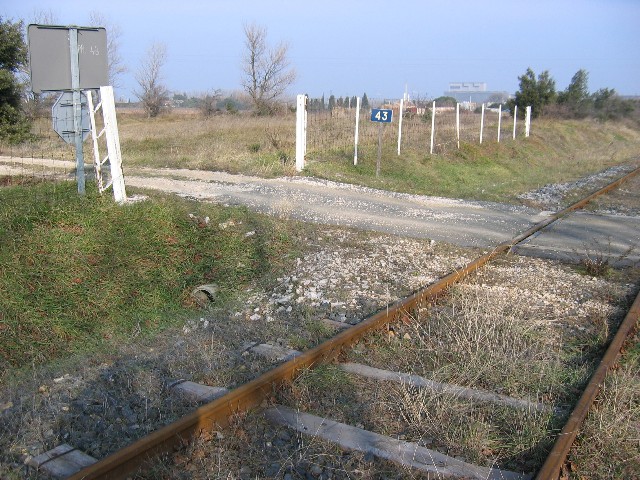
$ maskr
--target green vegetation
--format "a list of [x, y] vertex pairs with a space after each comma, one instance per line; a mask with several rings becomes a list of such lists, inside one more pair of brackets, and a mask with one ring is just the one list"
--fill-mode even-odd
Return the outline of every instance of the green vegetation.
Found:
[[18, 143], [28, 138], [30, 126], [21, 109], [21, 86], [16, 76], [20, 69], [27, 64], [27, 48], [22, 35], [23, 24], [21, 22], [13, 23], [0, 17], [0, 139], [12, 143]]
[[528, 68], [524, 75], [518, 77], [520, 87], [514, 98], [509, 105], [512, 112], [514, 106], [518, 106], [520, 118], [524, 118], [525, 107], [530, 106], [532, 111], [531, 116], [536, 118], [542, 115], [548, 105], [554, 102], [557, 97], [555, 82], [547, 70], [538, 75], [537, 79], [532, 69]]
[[640, 113], [638, 101], [620, 98], [614, 89], [602, 88], [592, 94], [588, 91], [588, 72], [583, 69], [577, 71], [564, 91], [557, 92], [555, 81], [546, 70], [536, 77], [532, 69], [528, 68], [524, 75], [518, 77], [519, 83], [519, 89], [515, 94], [515, 98], [508, 102], [509, 109], [513, 112], [516, 105], [518, 109], [518, 116], [523, 119], [526, 106], [532, 106], [532, 117], [546, 116], [558, 118], [579, 118], [592, 117], [601, 121], [614, 120], [631, 117], [634, 112]]
[[42, 362], [136, 335], [156, 331], [184, 320], [194, 306], [190, 293], [195, 286], [213, 282], [221, 289], [217, 303], [232, 299], [249, 286], [262, 280], [281, 267], [289, 258], [281, 253], [291, 249], [292, 230], [287, 224], [251, 213], [246, 209], [203, 205], [170, 197], [156, 197], [138, 203], [120, 206], [89, 191], [86, 197], [77, 196], [74, 183], [44, 184], [28, 187], [8, 187], [0, 189], [0, 291], [0, 364], [17, 366]]

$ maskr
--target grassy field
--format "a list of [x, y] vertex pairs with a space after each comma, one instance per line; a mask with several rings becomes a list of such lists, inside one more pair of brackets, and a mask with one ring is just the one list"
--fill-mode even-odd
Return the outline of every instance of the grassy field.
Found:
[[[217, 305], [232, 305], [250, 287], [272, 280], [294, 262], [307, 227], [258, 215], [243, 208], [230, 208], [153, 194], [148, 201], [122, 206], [96, 194], [90, 181], [86, 197], [77, 196], [75, 184], [39, 182], [35, 177], [17, 182], [0, 178], [0, 369], [0, 385], [4, 375], [78, 354], [89, 355], [171, 328], [178, 328], [196, 313], [190, 292], [198, 285], [215, 283], [220, 289]], [[580, 121], [536, 120], [530, 137], [486, 142], [463, 141], [459, 150], [450, 145], [429, 156], [427, 148], [408, 148], [398, 157], [393, 133], [386, 132], [380, 177], [376, 177], [376, 148], [371, 139], [362, 145], [357, 166], [353, 166], [353, 149], [344, 133], [340, 144], [317, 137], [322, 130], [338, 139], [335, 130], [315, 124], [305, 175], [402, 192], [520, 203], [516, 195], [549, 183], [570, 181], [617, 164], [639, 164], [640, 130], [632, 124]], [[125, 174], [136, 167], [163, 167], [217, 170], [270, 177], [294, 174], [294, 117], [215, 116], [210, 118], [172, 113], [152, 120], [136, 114], [119, 115]], [[617, 478], [637, 471], [636, 459], [628, 465], [608, 465], [602, 458], [632, 458], [637, 426], [628, 421], [628, 412], [638, 412], [637, 336], [632, 354], [607, 385], [602, 399], [579, 440], [580, 452], [573, 458], [582, 471], [597, 471], [594, 478]], [[51, 135], [46, 122], [36, 125], [42, 133], [39, 141], [9, 149], [0, 145], [0, 153], [72, 160], [73, 150]], [[511, 356], [503, 371], [514, 362]], [[91, 158], [89, 143], [86, 158]]]
[[[389, 129], [384, 142], [380, 177], [375, 176], [377, 153], [376, 140], [371, 137], [360, 146], [358, 166], [353, 166], [353, 148], [350, 128], [340, 148], [326, 138], [324, 142], [316, 140], [324, 128], [326, 137], [338, 137], [338, 133], [324, 125], [310, 124], [308, 139], [316, 139], [308, 150], [307, 165], [303, 174], [393, 191], [461, 198], [517, 202], [517, 194], [551, 183], [569, 181], [639, 157], [640, 149], [640, 130], [624, 124], [599, 123], [589, 120], [579, 121], [539, 120], [534, 123], [529, 139], [521, 135], [515, 140], [508, 138], [500, 143], [487, 138], [481, 145], [476, 142], [462, 142], [460, 150], [450, 147], [438, 154], [428, 155], [427, 143], [421, 148], [406, 148], [398, 157], [396, 132]], [[125, 166], [145, 166], [219, 170], [270, 177], [294, 174], [295, 152], [294, 117], [263, 118], [242, 116], [220, 116], [204, 119], [197, 116], [168, 116], [150, 120], [133, 115], [122, 115], [120, 125]]]
[[[640, 150], [640, 129], [633, 123], [538, 119], [533, 122], [531, 136], [526, 139], [521, 131], [515, 140], [511, 139], [509, 117], [504, 119], [502, 142], [496, 143], [495, 132], [486, 134], [482, 145], [474, 135], [463, 135], [459, 150], [448, 135], [433, 155], [429, 154], [429, 125], [417, 120], [406, 125], [401, 156], [397, 154], [397, 130], [395, 126], [385, 129], [380, 177], [376, 177], [377, 137], [372, 126], [363, 121], [357, 166], [353, 165], [353, 123], [351, 119], [309, 116], [307, 165], [302, 174], [400, 192], [518, 203], [517, 195], [550, 183], [570, 181], [621, 163], [637, 163]], [[269, 118], [244, 115], [222, 115], [205, 118], [196, 114], [171, 113], [150, 120], [138, 113], [120, 113], [118, 117], [125, 172], [138, 166], [216, 170], [269, 177], [295, 174], [295, 119], [293, 114]], [[73, 150], [55, 138], [46, 120], [36, 125], [41, 138], [38, 142], [17, 147], [0, 147], [0, 153], [40, 157], [73, 159]], [[86, 142], [86, 158], [92, 158], [90, 142]], [[468, 113], [470, 123], [474, 128], [479, 119]]]

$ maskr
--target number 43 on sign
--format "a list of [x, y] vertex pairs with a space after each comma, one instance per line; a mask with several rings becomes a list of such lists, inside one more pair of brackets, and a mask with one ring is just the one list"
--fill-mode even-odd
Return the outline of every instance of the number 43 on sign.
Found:
[[391, 123], [392, 119], [392, 109], [372, 109], [371, 112], [371, 122]]

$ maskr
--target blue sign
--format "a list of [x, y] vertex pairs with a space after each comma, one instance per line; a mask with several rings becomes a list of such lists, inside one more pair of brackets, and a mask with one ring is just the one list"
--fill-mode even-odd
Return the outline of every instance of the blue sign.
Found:
[[392, 109], [372, 109], [371, 114], [371, 122], [391, 123], [392, 119]]

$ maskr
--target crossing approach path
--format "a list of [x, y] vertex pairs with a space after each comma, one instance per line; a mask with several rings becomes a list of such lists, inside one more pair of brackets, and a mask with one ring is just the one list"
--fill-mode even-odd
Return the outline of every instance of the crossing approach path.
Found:
[[[171, 192], [185, 197], [231, 205], [242, 205], [267, 214], [310, 222], [345, 226], [406, 236], [444, 241], [458, 245], [490, 248], [512, 238], [520, 232], [550, 216], [553, 212], [500, 203], [471, 201], [388, 192], [364, 187], [305, 177], [289, 177], [269, 179], [224, 173], [173, 169], [160, 170], [142, 169], [127, 177], [127, 185]], [[636, 263], [640, 261], [640, 217], [628, 215], [611, 215], [583, 212], [577, 212], [549, 227], [516, 249], [516, 253], [575, 261], [586, 256], [598, 255], [616, 263]]]
[[[491, 202], [472, 201], [398, 193], [307, 177], [283, 177], [271, 179], [220, 172], [179, 169], [132, 168], [125, 172], [127, 186], [173, 193], [183, 197], [229, 205], [244, 205], [261, 213], [309, 222], [344, 226], [405, 236], [443, 241], [457, 245], [490, 248], [509, 240], [521, 232], [552, 215], [552, 211], [543, 211], [528, 207]], [[575, 261], [587, 257], [605, 259], [612, 263], [633, 264], [640, 262], [640, 216], [637, 212], [624, 215], [581, 211], [570, 215], [546, 228], [513, 250], [520, 254]], [[19, 175], [25, 173], [25, 168], [35, 169], [55, 162], [56, 174], [73, 178], [74, 162], [0, 157], [0, 175]], [[627, 190], [638, 191], [632, 187]]]

